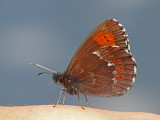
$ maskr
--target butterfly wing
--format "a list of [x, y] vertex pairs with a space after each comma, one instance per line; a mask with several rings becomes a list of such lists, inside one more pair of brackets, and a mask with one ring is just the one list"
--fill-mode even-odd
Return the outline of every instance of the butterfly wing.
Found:
[[76, 52], [71, 61], [66, 71], [66, 75], [69, 76], [75, 80], [74, 82], [80, 93], [88, 95], [103, 96], [114, 96], [124, 94], [133, 84], [135, 79], [136, 73], [136, 64], [135, 60], [130, 52], [129, 42], [128, 40], [128, 36], [123, 26], [113, 19], [110, 19], [105, 21], [95, 28], [87, 37], [83, 42]]

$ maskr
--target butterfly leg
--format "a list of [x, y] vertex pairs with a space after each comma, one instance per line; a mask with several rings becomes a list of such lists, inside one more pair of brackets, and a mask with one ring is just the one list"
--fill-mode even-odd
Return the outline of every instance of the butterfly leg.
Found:
[[62, 88], [63, 92], [63, 106], [65, 102], [65, 96], [66, 88]]
[[84, 95], [88, 106], [92, 108], [92, 107], [89, 103], [87, 99], [87, 97], [88, 96]]
[[51, 102], [51, 104], [54, 104], [53, 100], [48, 89], [49, 87], [50, 86], [54, 84], [54, 82], [50, 83], [48, 86], [47, 84], [46, 90], [47, 88], [47, 92]]
[[59, 98], [56, 105], [54, 106], [52, 107], [54, 107], [59, 104], [61, 98], [62, 88], [60, 92]]
[[63, 105], [65, 101], [65, 93], [66, 89], [64, 88], [62, 88], [60, 92], [59, 98], [57, 102], [57, 104], [52, 107], [56, 107], [56, 105], [58, 105], [60, 101], [62, 92], [63, 90]]
[[79, 95], [79, 92], [78, 94], [78, 99], [82, 109], [84, 110], [84, 108], [81, 103]]

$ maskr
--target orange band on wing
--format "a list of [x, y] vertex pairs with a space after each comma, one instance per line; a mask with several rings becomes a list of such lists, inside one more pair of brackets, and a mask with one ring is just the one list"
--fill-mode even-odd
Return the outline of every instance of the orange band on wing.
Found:
[[109, 31], [103, 31], [101, 32], [100, 32], [96, 35], [93, 37], [93, 40], [97, 42], [99, 45], [104, 46], [114, 46], [116, 41], [115, 42], [114, 35], [113, 34], [108, 32]]

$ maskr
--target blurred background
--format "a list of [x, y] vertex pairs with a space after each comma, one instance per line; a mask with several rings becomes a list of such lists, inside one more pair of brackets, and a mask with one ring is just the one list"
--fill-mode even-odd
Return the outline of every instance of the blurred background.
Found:
[[[0, 105], [28, 105], [51, 104], [45, 87], [52, 82], [51, 75], [43, 75], [38, 78], [37, 73], [47, 71], [43, 69], [29, 64], [31, 62], [35, 62], [59, 72], [63, 72], [67, 67], [72, 57], [79, 46], [88, 34], [99, 24], [107, 19], [114, 18], [118, 20], [126, 29], [129, 36], [132, 54], [134, 55], [138, 65], [137, 78], [135, 84], [130, 91], [127, 92], [124, 96], [107, 98], [97, 97], [88, 97], [89, 103], [94, 107], [101, 109], [107, 109], [117, 111], [148, 112], [160, 114], [160, 77], [159, 79], [160, 71], [160, 28], [160, 13], [159, 15], [160, 7], [160, 0], [99, 0], [95, 1], [89, 0], [81, 0], [77, 1], [73, 0], [16, 0], [13, 1], [9, 0], [5, 1], [1, 0], [0, 3]], [[53, 99], [57, 103], [61, 86], [53, 85], [49, 89]], [[66, 104], [75, 105], [80, 105], [76, 96], [70, 96], [66, 94]], [[87, 106], [83, 95], [81, 95], [81, 101], [84, 106]]]

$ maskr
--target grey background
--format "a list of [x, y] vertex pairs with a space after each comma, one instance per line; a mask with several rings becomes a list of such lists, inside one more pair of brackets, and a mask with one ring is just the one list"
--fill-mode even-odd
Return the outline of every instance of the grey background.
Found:
[[[126, 29], [130, 39], [131, 51], [135, 57], [138, 65], [138, 75], [135, 84], [129, 92], [123, 96], [119, 97], [104, 98], [98, 97], [88, 97], [90, 104], [94, 107], [103, 109], [127, 111], [160, 113], [160, 80], [159, 76], [160, 60], [160, 42], [159, 38], [160, 32], [159, 28], [160, 28], [160, 0], [99, 0], [95, 1], [91, 0], [27, 0], [7, 0], [5, 1], [1, 0], [0, 3], [0, 105], [24, 105], [47, 104], [51, 104], [46, 90], [46, 86], [53, 81], [52, 80], [50, 75], [43, 75], [37, 78], [36, 73], [43, 72], [46, 70], [28, 64], [31, 62], [35, 62], [62, 73], [67, 67], [74, 53], [86, 36], [99, 24], [107, 19], [114, 18], [118, 20]], [[52, 85], [49, 90], [54, 100], [57, 101], [61, 87], [62, 86]], [[79, 105], [77, 98], [77, 96], [72, 96], [66, 95], [66, 104]], [[80, 96], [83, 105], [86, 105], [84, 97]]]

